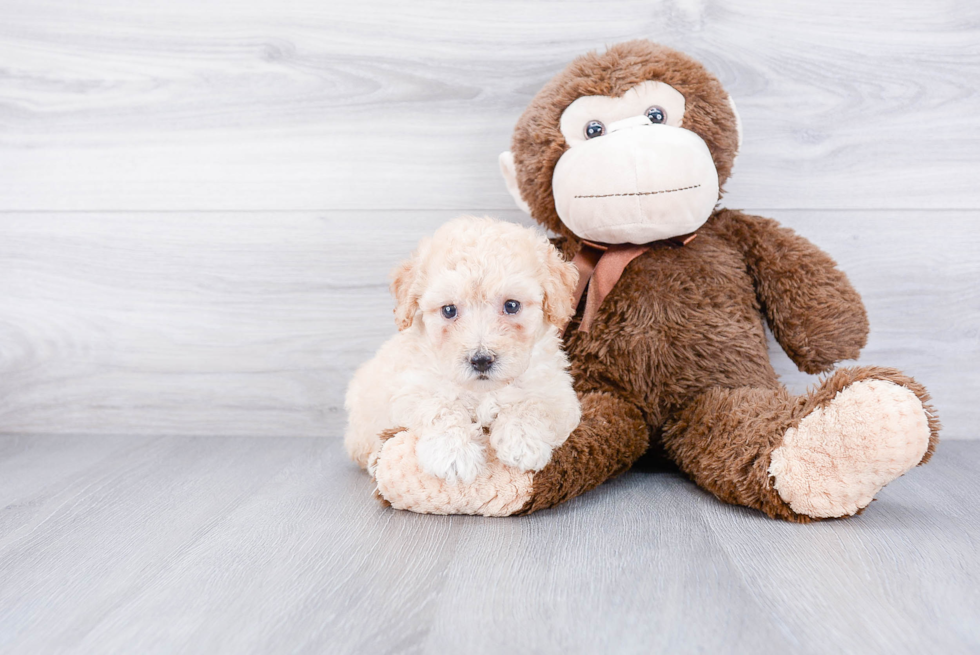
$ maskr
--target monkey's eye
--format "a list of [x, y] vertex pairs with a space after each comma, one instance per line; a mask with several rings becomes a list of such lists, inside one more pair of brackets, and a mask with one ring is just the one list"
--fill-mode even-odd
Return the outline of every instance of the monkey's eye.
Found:
[[521, 302], [511, 299], [504, 302], [503, 308], [505, 313], [512, 315], [516, 314], [520, 311], [521, 307]]
[[658, 106], [650, 106], [645, 113], [646, 117], [654, 124], [661, 124], [665, 123], [667, 118], [665, 110]]
[[441, 309], [442, 315], [447, 319], [454, 319], [457, 315], [457, 308], [454, 304], [444, 305]]
[[601, 136], [605, 133], [605, 126], [601, 121], [593, 120], [587, 123], [584, 130], [585, 138], [590, 139]]

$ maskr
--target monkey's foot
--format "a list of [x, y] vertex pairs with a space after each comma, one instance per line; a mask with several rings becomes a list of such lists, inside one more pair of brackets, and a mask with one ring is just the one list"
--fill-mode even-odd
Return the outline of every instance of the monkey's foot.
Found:
[[920, 398], [906, 387], [884, 379], [862, 379], [840, 390], [829, 403], [815, 409], [803, 418], [797, 426], [786, 431], [781, 446], [772, 452], [769, 473], [774, 479], [774, 488], [793, 511], [815, 518], [827, 518], [853, 515], [868, 505], [880, 489], [921, 462], [929, 449], [931, 431], [927, 412]]
[[530, 499], [532, 487], [532, 473], [504, 466], [489, 449], [486, 464], [473, 482], [468, 484], [453, 484], [424, 472], [419, 465], [416, 455], [417, 436], [403, 430], [385, 441], [375, 462], [373, 471], [380, 498], [395, 508], [419, 513], [440, 514], [468, 514], [490, 516], [508, 516], [520, 510]]

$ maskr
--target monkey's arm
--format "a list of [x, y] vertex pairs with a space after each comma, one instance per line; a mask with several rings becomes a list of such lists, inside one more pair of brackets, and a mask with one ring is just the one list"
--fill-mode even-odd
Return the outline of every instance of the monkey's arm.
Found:
[[869, 329], [867, 315], [860, 297], [844, 273], [837, 268], [834, 260], [809, 241], [771, 219], [747, 215], [736, 211], [724, 210], [717, 215], [721, 227], [742, 250], [750, 273], [754, 279], [757, 296], [773, 335], [793, 362], [803, 371], [811, 374], [829, 371], [839, 360], [856, 358], [866, 343]]
[[648, 448], [649, 434], [641, 412], [629, 402], [607, 392], [588, 392], [581, 396], [582, 420], [563, 444], [553, 451], [550, 462], [538, 473], [508, 467], [492, 456], [486, 467], [472, 484], [449, 484], [420, 470], [415, 453], [418, 437], [410, 431], [391, 430], [380, 438], [385, 441], [373, 470], [379, 498], [397, 509], [436, 514], [473, 514], [489, 516], [524, 514], [551, 507], [580, 495], [628, 469]]

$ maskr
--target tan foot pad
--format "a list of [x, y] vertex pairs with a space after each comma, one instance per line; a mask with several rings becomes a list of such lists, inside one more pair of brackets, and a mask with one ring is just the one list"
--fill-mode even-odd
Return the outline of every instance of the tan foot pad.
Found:
[[421, 513], [438, 514], [468, 514], [490, 516], [508, 516], [522, 508], [530, 498], [532, 486], [532, 474], [505, 467], [488, 450], [487, 467], [472, 484], [451, 484], [421, 471], [415, 457], [417, 437], [407, 432], [402, 432], [386, 441], [381, 450], [374, 473], [380, 495], [395, 508]]
[[930, 434], [927, 416], [919, 399], [909, 389], [884, 380], [862, 380], [840, 391], [828, 405], [817, 409], [802, 419], [798, 426], [787, 430], [781, 446], [773, 451], [769, 471], [778, 494], [795, 512], [817, 518], [826, 518], [852, 515], [869, 504], [880, 489], [918, 464], [926, 453]]

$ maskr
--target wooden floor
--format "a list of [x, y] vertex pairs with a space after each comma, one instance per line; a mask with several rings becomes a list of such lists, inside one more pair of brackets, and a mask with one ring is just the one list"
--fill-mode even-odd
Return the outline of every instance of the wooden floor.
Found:
[[[419, 0], [166, 0], [0, 0], [0, 655], [11, 653], [508, 653], [979, 653], [980, 639], [980, 184], [980, 4], [974, 0], [567, 0]], [[634, 472], [550, 512], [514, 519], [419, 516], [382, 509], [371, 497], [371, 484], [342, 456], [343, 391], [354, 369], [394, 332], [386, 272], [438, 225], [459, 213], [487, 214], [526, 223], [499, 178], [497, 155], [508, 147], [514, 123], [536, 92], [576, 55], [632, 38], [649, 38], [692, 54], [719, 78], [739, 108], [746, 137], [721, 205], [775, 218], [815, 242], [837, 260], [865, 299], [873, 329], [859, 363], [900, 367], [929, 387], [945, 428], [936, 460], [888, 487], [863, 517], [806, 526], [787, 525], [717, 502], [676, 474]], [[813, 383], [773, 344], [775, 368], [795, 393]]]
[[0, 648], [3, 653], [430, 653], [977, 653], [980, 643], [980, 441], [944, 442], [932, 462], [888, 486], [865, 514], [852, 519], [801, 526], [772, 521], [755, 512], [721, 504], [675, 473], [632, 472], [564, 506], [527, 517], [501, 519], [424, 516], [383, 508], [373, 499], [370, 479], [346, 460], [339, 440], [327, 438], [55, 437], [12, 437], [0, 442], [0, 493], [7, 504], [0, 513]]

